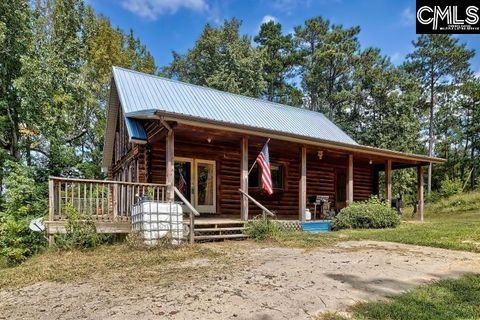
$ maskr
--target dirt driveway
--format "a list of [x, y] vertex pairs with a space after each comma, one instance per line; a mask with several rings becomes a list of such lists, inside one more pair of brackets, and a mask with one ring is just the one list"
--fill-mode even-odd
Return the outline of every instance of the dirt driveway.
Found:
[[161, 277], [169, 278], [167, 282], [133, 282], [113, 276], [107, 279], [94, 278], [76, 283], [57, 283], [45, 282], [18, 289], [0, 292], [0, 318], [17, 319], [181, 319], [310, 319], [324, 311], [342, 310], [356, 302], [374, 299], [401, 292], [416, 285], [437, 279], [456, 276], [480, 270], [480, 254], [373, 241], [342, 242], [330, 248], [309, 250], [260, 246], [252, 242], [232, 242], [208, 244], [226, 252], [229, 257], [221, 262], [204, 259], [195, 259], [168, 267], [168, 273], [162, 273]]

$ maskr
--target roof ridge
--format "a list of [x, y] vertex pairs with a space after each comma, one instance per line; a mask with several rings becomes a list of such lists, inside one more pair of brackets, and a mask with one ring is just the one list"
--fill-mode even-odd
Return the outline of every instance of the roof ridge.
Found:
[[334, 124], [332, 121], [321, 112], [315, 111], [301, 107], [296, 107], [280, 103], [262, 99], [239, 94], [221, 90], [205, 86], [190, 83], [160, 76], [146, 73], [135, 70], [117, 66], [113, 66], [112, 69], [120, 69], [129, 72], [151, 77], [158, 79], [189, 86], [203, 89], [218, 92], [225, 95], [232, 95], [257, 101], [270, 104], [277, 107], [288, 108], [312, 113], [316, 115], [321, 115], [325, 119]]

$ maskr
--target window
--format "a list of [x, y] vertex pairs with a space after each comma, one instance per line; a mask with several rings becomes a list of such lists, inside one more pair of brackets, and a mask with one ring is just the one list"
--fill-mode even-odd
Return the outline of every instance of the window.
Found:
[[[273, 165], [271, 164], [270, 168], [272, 180], [272, 185], [274, 189], [284, 189], [284, 171], [282, 165]], [[261, 172], [257, 163], [253, 168], [249, 175], [249, 188], [261, 188], [262, 183], [261, 182]]]

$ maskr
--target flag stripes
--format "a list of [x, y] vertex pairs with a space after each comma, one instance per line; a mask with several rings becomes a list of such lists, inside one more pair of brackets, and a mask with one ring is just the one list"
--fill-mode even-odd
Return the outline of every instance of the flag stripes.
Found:
[[273, 190], [272, 181], [270, 167], [269, 157], [268, 142], [267, 142], [262, 149], [256, 160], [257, 164], [260, 166], [262, 174], [261, 175], [262, 187], [270, 196], [273, 192]]

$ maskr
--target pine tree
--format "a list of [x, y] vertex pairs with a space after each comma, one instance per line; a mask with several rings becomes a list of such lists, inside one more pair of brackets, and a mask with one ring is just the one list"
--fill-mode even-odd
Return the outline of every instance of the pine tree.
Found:
[[[420, 35], [417, 40], [413, 42], [414, 47], [414, 51], [407, 56], [406, 69], [414, 75], [422, 84], [425, 90], [428, 94], [429, 107], [428, 124], [428, 152], [429, 156], [434, 156], [435, 132], [435, 115], [440, 92], [442, 87], [449, 85], [459, 84], [471, 74], [469, 61], [474, 55], [474, 51], [467, 49], [465, 44], [460, 44], [459, 40], [449, 35]], [[432, 188], [432, 165], [430, 164], [428, 172], [428, 181], [427, 188], [429, 194]]]
[[194, 46], [183, 55], [173, 52], [173, 62], [161, 72], [165, 75], [191, 83], [214, 88], [225, 91], [256, 97], [260, 97], [265, 87], [265, 83], [261, 72], [263, 65], [262, 54], [251, 46], [251, 38], [245, 35], [241, 36], [239, 32], [241, 22], [235, 19], [225, 21], [223, 25], [217, 28], [207, 24]]
[[265, 91], [262, 95], [268, 100], [297, 106], [302, 104], [302, 94], [297, 88], [288, 81], [294, 76], [294, 68], [298, 61], [297, 55], [295, 51], [295, 46], [292, 35], [283, 35], [281, 23], [270, 21], [261, 25], [259, 33], [254, 37], [254, 41], [259, 45], [258, 47], [264, 55], [263, 78], [265, 79], [266, 85]]
[[355, 62], [359, 53], [359, 44], [357, 36], [360, 31], [360, 27], [344, 28], [340, 25], [331, 25], [329, 21], [319, 17], [305, 21], [304, 26], [295, 26], [295, 39], [299, 46], [303, 59], [302, 67], [303, 87], [309, 98], [308, 105], [311, 110], [324, 112], [330, 119], [340, 121], [353, 98], [351, 94], [352, 90], [351, 81], [353, 75]]

